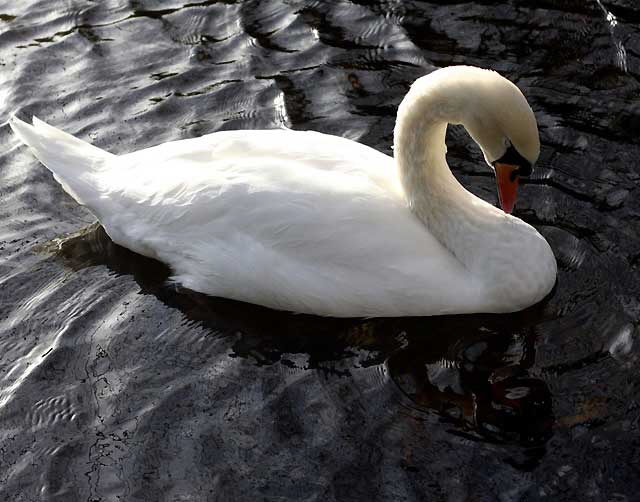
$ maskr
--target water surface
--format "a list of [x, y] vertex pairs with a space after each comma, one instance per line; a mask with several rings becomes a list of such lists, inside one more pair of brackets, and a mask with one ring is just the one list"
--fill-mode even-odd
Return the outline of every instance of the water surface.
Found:
[[[0, 3], [0, 121], [16, 110], [23, 118], [33, 114], [114, 153], [125, 153], [160, 143], [226, 129], [291, 127], [338, 134], [390, 153], [395, 110], [412, 81], [438, 67], [462, 63], [494, 68], [518, 84], [532, 103], [540, 125], [542, 155], [535, 175], [522, 190], [515, 214], [537, 227], [552, 245], [560, 267], [557, 287], [546, 301], [519, 314], [406, 319], [338, 320], [288, 314], [197, 294], [166, 283], [167, 267], [114, 245], [87, 210], [75, 203], [4, 125], [0, 128], [0, 498], [8, 500], [110, 501], [123, 500], [409, 501], [434, 500], [635, 500], [640, 489], [640, 354], [639, 337], [640, 196], [640, 10], [632, 0], [508, 2], [322, 1], [26, 0]], [[495, 203], [495, 184], [477, 149], [460, 128], [449, 129], [449, 163], [468, 189]]]

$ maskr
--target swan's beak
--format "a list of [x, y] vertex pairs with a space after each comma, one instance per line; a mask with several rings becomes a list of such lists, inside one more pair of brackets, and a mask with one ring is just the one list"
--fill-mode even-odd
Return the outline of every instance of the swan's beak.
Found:
[[501, 207], [505, 213], [509, 214], [512, 212], [515, 205], [517, 188], [519, 179], [517, 172], [519, 166], [515, 165], [496, 162], [494, 166], [495, 168], [496, 178], [500, 203]]

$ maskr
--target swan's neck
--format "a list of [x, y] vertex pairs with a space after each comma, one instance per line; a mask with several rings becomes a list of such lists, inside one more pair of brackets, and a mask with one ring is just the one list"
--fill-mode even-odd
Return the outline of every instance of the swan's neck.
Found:
[[[474, 71], [464, 67], [454, 67], [449, 71], [443, 70], [416, 81], [399, 107], [394, 136], [395, 157], [400, 179], [409, 207], [430, 233], [462, 263], [469, 273], [470, 287], [478, 285], [483, 311], [500, 312], [513, 311], [535, 303], [550, 291], [555, 281], [556, 273], [555, 259], [549, 245], [534, 228], [517, 218], [508, 215], [465, 190], [453, 175], [447, 164], [445, 137], [448, 123], [462, 124], [481, 135], [483, 131], [482, 118], [487, 109], [486, 101], [495, 98], [491, 85], [477, 85], [476, 78], [465, 78]], [[489, 74], [481, 75], [490, 79], [497, 78]]]
[[493, 227], [497, 217], [501, 217], [500, 211], [468, 192], [454, 177], [446, 161], [446, 151], [445, 136], [448, 123], [465, 123], [465, 99], [451, 99], [440, 89], [423, 89], [415, 84], [399, 108], [394, 137], [394, 153], [401, 182], [410, 208], [436, 238], [468, 268], [472, 268], [478, 251], [474, 248], [472, 236], [482, 233], [486, 239], [491, 237], [485, 234]]

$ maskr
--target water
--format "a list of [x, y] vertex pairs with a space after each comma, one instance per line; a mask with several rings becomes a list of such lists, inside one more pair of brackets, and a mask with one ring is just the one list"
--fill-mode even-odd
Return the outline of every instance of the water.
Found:
[[[537, 227], [553, 246], [560, 267], [557, 287], [545, 302], [515, 315], [337, 321], [289, 314], [205, 296], [165, 284], [167, 268], [112, 244], [88, 212], [69, 198], [4, 124], [0, 129], [0, 496], [4, 500], [114, 501], [119, 500], [413, 501], [426, 500], [636, 500], [640, 484], [640, 285], [640, 188], [640, 10], [634, 0], [467, 2], [303, 2], [22, 0], [0, 2], [0, 104], [3, 120], [15, 109], [24, 117], [33, 114], [116, 154], [170, 141], [225, 129], [291, 127], [347, 136], [390, 153], [395, 110], [412, 80], [438, 67], [464, 63], [494, 68], [517, 83], [529, 98], [539, 121], [543, 154], [534, 178], [521, 191], [516, 214]], [[494, 182], [475, 147], [459, 128], [450, 128], [449, 162], [465, 186], [487, 200], [496, 202]]]

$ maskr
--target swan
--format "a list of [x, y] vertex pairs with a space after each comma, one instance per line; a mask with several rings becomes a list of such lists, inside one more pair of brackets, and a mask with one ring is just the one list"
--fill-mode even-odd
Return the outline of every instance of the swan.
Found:
[[[518, 311], [539, 301], [549, 293], [556, 281], [556, 262], [549, 244], [533, 227], [512, 215], [519, 176], [529, 176], [541, 148], [535, 117], [523, 94], [513, 83], [493, 71], [464, 65], [442, 68], [416, 80], [399, 106], [394, 134], [394, 158], [349, 139], [311, 131], [277, 130], [223, 131], [116, 156], [33, 118], [32, 126], [12, 116], [9, 122], [15, 134], [53, 174], [65, 191], [94, 214], [115, 243], [171, 266], [172, 279], [195, 291], [294, 312], [339, 317], [418, 316], [473, 313], [501, 313]], [[487, 164], [495, 171], [502, 211], [467, 191], [454, 177], [446, 161], [445, 135], [448, 124], [462, 124], [483, 152]]]

